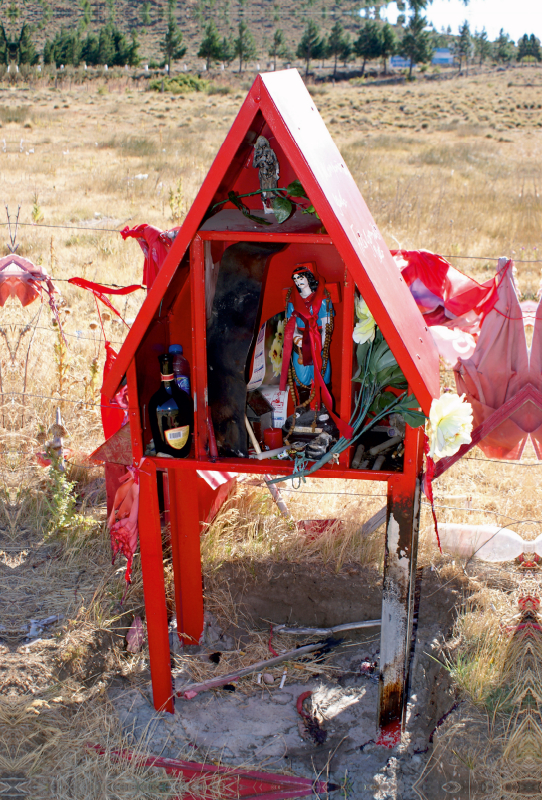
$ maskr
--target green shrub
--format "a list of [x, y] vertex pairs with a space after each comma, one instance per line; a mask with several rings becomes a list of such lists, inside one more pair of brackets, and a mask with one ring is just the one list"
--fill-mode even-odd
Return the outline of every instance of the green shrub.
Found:
[[182, 94], [196, 91], [197, 92], [206, 91], [208, 86], [208, 81], [196, 77], [191, 75], [180, 75], [171, 78], [167, 77], [157, 77], [150, 80], [149, 85], [149, 90], [154, 91], [162, 91], [162, 85], [164, 91], [176, 94]]

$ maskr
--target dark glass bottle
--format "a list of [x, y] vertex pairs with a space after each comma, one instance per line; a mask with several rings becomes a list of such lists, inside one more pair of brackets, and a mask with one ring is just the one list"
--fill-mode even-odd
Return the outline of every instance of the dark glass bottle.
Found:
[[157, 455], [161, 452], [177, 458], [182, 458], [189, 455], [191, 445], [193, 426], [193, 403], [191, 397], [179, 388], [175, 381], [172, 366], [172, 355], [167, 353], [159, 357], [161, 372], [161, 386], [151, 399], [149, 403], [149, 419]]

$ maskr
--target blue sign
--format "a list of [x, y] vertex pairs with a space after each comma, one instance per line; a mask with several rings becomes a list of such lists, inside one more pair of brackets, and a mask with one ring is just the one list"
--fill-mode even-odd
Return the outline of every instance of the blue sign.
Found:
[[441, 65], [453, 65], [454, 61], [454, 56], [450, 49], [446, 48], [439, 48], [435, 50], [432, 60], [432, 64]]
[[392, 56], [390, 59], [390, 64], [392, 68], [403, 69], [410, 69], [410, 59], [406, 59], [400, 56]]

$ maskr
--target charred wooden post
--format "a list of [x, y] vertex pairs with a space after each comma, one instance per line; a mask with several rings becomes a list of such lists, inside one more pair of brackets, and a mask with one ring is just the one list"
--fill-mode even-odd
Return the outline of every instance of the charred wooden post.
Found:
[[[400, 722], [403, 726], [407, 700], [406, 689], [408, 682], [409, 660], [413, 623], [415, 580], [417, 557], [420, 508], [420, 486], [419, 473], [422, 461], [423, 433], [409, 428], [407, 432], [407, 451], [417, 454], [405, 466], [405, 472], [388, 481], [388, 503], [383, 586], [379, 689], [379, 727], [384, 728], [392, 722]], [[400, 737], [400, 728], [396, 731]]]

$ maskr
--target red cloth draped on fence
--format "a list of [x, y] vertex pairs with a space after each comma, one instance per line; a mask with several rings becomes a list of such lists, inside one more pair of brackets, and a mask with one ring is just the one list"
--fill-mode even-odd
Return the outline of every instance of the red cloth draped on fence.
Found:
[[175, 238], [178, 229], [173, 229], [170, 231], [163, 231], [150, 225], [142, 224], [131, 229], [127, 225], [120, 233], [124, 240], [128, 238], [135, 238], [143, 251], [145, 257], [142, 283], [146, 286], [149, 291], [164, 261]]
[[396, 260], [403, 276], [428, 326], [444, 326], [475, 334], [479, 332], [481, 322], [497, 301], [497, 291], [498, 275], [483, 284], [478, 283], [456, 269], [443, 257], [425, 250], [391, 250], [392, 254]]

